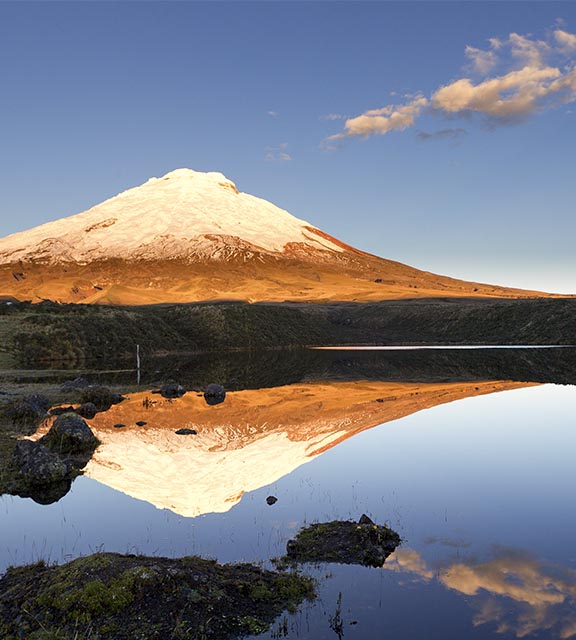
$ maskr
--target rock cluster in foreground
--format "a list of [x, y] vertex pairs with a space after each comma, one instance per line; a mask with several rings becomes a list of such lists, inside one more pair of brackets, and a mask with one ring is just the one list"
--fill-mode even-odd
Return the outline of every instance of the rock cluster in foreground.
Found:
[[57, 417], [48, 433], [37, 441], [24, 440], [18, 441], [15, 445], [3, 485], [3, 492], [24, 497], [30, 497], [40, 504], [49, 504], [58, 500], [69, 491], [72, 481], [80, 472], [90, 459], [99, 442], [84, 419], [75, 413], [70, 412], [62, 414]]

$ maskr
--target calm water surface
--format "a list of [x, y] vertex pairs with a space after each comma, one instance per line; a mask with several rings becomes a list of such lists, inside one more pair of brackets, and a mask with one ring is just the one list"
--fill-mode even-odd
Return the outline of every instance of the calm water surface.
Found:
[[[193, 392], [171, 403], [142, 389], [91, 423], [104, 443], [69, 493], [56, 503], [42, 507], [28, 498], [0, 497], [0, 567], [43, 559], [60, 562], [99, 550], [174, 556], [198, 554], [223, 561], [265, 561], [284, 554], [287, 540], [308, 522], [358, 518], [364, 513], [398, 531], [404, 542], [380, 569], [328, 564], [304, 568], [319, 579], [319, 598], [286, 618], [289, 638], [338, 638], [333, 617], [341, 616], [343, 638], [567, 638], [576, 637], [576, 505], [575, 427], [576, 386], [536, 382], [554, 377], [539, 358], [530, 377], [526, 355], [484, 356], [427, 355], [419, 362], [378, 354], [356, 359], [349, 353], [299, 373], [278, 375], [281, 385], [248, 384], [247, 376], [235, 376], [237, 390], [229, 392], [224, 403], [210, 408]], [[195, 426], [198, 436], [175, 436], [174, 429]], [[566, 383], [570, 362], [562, 361], [557, 378]], [[498, 361], [501, 376], [488, 377]], [[279, 499], [272, 507], [265, 502], [270, 494]], [[148, 421], [144, 428], [132, 425], [139, 418]], [[118, 420], [127, 423], [126, 429], [113, 429]], [[146, 397], [157, 403], [145, 408]]]

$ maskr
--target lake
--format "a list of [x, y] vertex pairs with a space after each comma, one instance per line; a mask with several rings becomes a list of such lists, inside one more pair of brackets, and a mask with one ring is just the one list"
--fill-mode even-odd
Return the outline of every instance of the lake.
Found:
[[[146, 362], [139, 387], [133, 371], [84, 374], [90, 381], [132, 385], [127, 400], [88, 421], [103, 444], [63, 498], [49, 505], [7, 495], [0, 497], [0, 570], [40, 559], [61, 562], [100, 550], [178, 557], [195, 554], [225, 562], [265, 562], [285, 554], [287, 541], [306, 524], [368, 516], [378, 524], [387, 524], [401, 535], [403, 542], [379, 569], [333, 563], [302, 567], [318, 579], [318, 598], [277, 621], [265, 638], [400, 638], [404, 639], [569, 638], [576, 636], [576, 506], [573, 498], [576, 485], [574, 410], [576, 403], [576, 353], [574, 349], [508, 349], [356, 352], [352, 351], [239, 353]], [[170, 376], [192, 390], [173, 401], [153, 393], [157, 382]], [[199, 392], [209, 382], [223, 383], [228, 391], [224, 402], [210, 407]], [[179, 428], [193, 429], [197, 435], [176, 435]], [[61, 372], [58, 380], [73, 378], [78, 372]]]

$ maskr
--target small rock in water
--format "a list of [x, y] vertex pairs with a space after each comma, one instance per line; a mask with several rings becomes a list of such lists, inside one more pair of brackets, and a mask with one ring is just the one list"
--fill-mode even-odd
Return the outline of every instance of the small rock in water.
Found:
[[94, 403], [90, 402], [87, 402], [79, 406], [76, 413], [82, 417], [88, 419], [94, 418], [97, 412], [97, 409]]
[[187, 392], [181, 384], [170, 382], [163, 385], [160, 389], [160, 395], [166, 398], [171, 399], [180, 398]]
[[358, 564], [366, 566], [381, 567], [386, 559], [401, 542], [400, 536], [386, 526], [375, 525], [369, 517], [364, 514], [358, 523], [347, 521], [335, 521], [323, 523], [315, 523], [301, 530], [294, 539], [287, 541], [287, 557], [293, 561], [300, 562], [333, 562], [343, 564]]
[[204, 393], [204, 398], [207, 404], [212, 406], [224, 402], [226, 396], [226, 392], [223, 386], [219, 384], [212, 383], [206, 386]]
[[269, 495], [266, 499], [267, 504], [271, 506], [271, 505], [275, 504], [278, 500], [275, 496]]
[[117, 404], [125, 400], [124, 396], [111, 390], [107, 387], [100, 385], [90, 385], [90, 386], [83, 388], [80, 395], [81, 402], [85, 404], [90, 403], [94, 404], [98, 412], [108, 411], [112, 405]]
[[140, 420], [135, 423], [138, 426], [143, 426], [147, 425], [147, 422], [145, 421]]
[[197, 435], [197, 431], [193, 429], [185, 428], [181, 429], [180, 429], [175, 432], [178, 435]]

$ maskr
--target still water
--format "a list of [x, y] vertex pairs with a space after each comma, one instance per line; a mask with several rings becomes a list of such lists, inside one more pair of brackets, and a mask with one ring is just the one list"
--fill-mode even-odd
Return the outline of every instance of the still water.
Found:
[[[511, 351], [402, 353], [278, 354], [261, 358], [239, 354], [210, 363], [181, 363], [176, 374], [189, 386], [225, 381], [228, 392], [224, 403], [209, 407], [199, 393], [191, 392], [172, 401], [150, 392], [154, 385], [141, 385], [127, 400], [89, 422], [103, 443], [67, 495], [49, 506], [13, 496], [0, 496], [0, 568], [42, 559], [60, 562], [99, 550], [173, 556], [196, 554], [228, 562], [261, 562], [284, 554], [287, 540], [309, 522], [359, 518], [365, 512], [378, 524], [388, 524], [402, 536], [402, 544], [380, 569], [330, 564], [303, 567], [318, 579], [318, 599], [285, 618], [288, 637], [369, 639], [566, 638], [576, 637], [576, 483], [574, 411], [576, 404], [574, 352], [520, 349]], [[198, 435], [178, 436], [174, 431], [182, 427], [196, 430]], [[258, 637], [278, 637], [279, 621], [268, 635]], [[279, 500], [270, 507], [265, 500], [271, 494]], [[148, 376], [162, 375], [161, 365]]]

